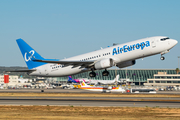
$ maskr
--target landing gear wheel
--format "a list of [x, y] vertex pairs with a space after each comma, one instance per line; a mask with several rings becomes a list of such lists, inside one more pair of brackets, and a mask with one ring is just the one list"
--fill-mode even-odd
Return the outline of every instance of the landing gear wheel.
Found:
[[104, 76], [108, 76], [109, 74], [110, 73], [106, 70], [104, 71], [103, 71], [102, 75]]
[[161, 60], [165, 60], [165, 57], [161, 56], [160, 60], [161, 58]]
[[94, 72], [90, 72], [89, 75], [91, 77], [95, 77], [96, 75], [96, 73]]

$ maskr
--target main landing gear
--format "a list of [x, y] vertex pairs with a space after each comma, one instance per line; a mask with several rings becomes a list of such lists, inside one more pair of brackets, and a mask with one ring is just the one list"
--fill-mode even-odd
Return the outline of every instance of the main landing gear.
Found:
[[96, 77], [96, 73], [92, 70], [93, 71], [89, 73], [89, 76], [92, 77]]
[[109, 73], [105, 68], [105, 72], [104, 70], [102, 74], [104, 76], [108, 76], [109, 74]]
[[[92, 77], [96, 77], [96, 74], [92, 68], [92, 72], [89, 73], [89, 76]], [[106, 70], [102, 72], [103, 77], [104, 76], [108, 76], [109, 74], [109, 72], [105, 69]]]

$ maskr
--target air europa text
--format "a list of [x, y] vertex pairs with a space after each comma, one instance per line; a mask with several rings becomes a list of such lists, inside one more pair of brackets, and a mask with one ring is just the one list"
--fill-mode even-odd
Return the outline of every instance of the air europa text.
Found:
[[120, 48], [121, 47], [113, 48], [113, 49], [112, 55], [114, 55], [117, 54], [115, 55], [122, 53], [122, 52], [126, 53], [126, 52], [134, 50], [139, 49], [143, 50], [145, 47], [149, 47], [150, 46], [150, 42], [148, 41], [144, 42], [143, 42], [131, 45], [127, 46], [129, 45], [124, 45], [124, 46]]

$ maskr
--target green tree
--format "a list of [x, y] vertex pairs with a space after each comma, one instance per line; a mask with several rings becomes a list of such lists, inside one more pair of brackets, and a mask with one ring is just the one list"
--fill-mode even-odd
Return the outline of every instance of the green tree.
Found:
[[179, 68], [175, 68], [177, 69], [175, 70], [178, 75], [179, 72]]

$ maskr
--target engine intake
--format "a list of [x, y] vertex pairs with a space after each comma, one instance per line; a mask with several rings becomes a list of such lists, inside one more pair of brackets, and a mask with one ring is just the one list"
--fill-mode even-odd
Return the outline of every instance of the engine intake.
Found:
[[107, 59], [103, 59], [99, 61], [96, 63], [95, 63], [94, 67], [96, 68], [94, 69], [100, 70], [98, 69], [103, 69], [111, 67], [114, 65], [113, 59], [109, 58], [105, 58]]

